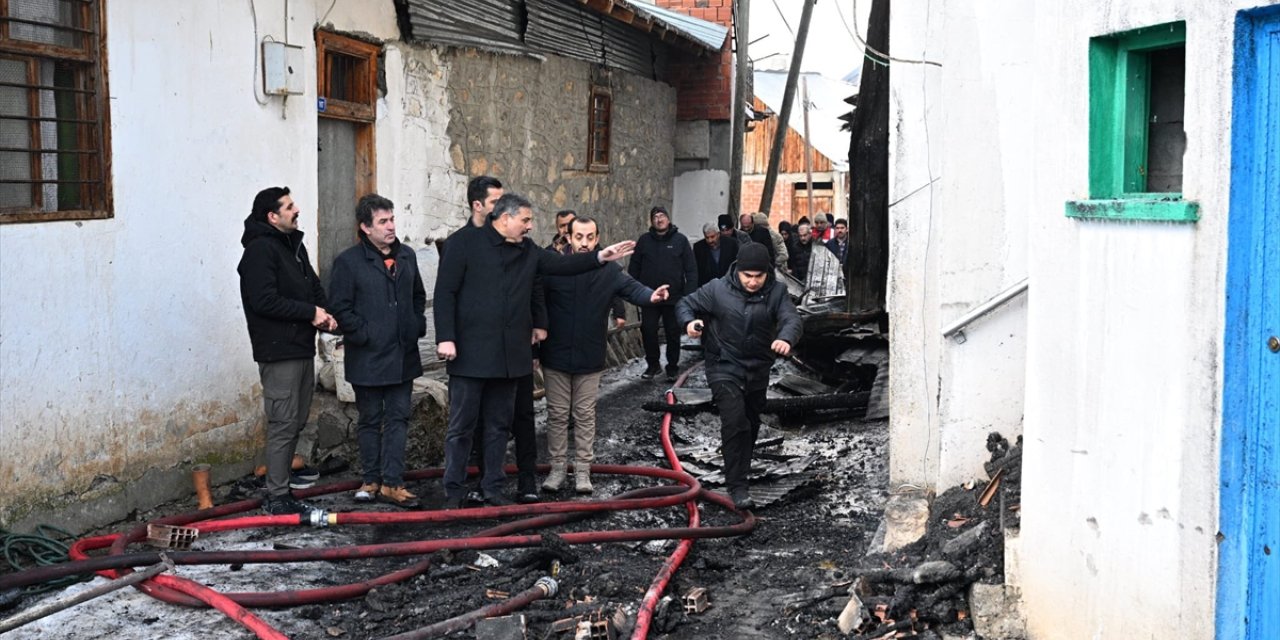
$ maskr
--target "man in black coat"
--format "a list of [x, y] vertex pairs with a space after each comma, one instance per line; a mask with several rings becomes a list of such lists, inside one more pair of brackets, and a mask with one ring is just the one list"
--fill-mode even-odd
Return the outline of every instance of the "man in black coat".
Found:
[[405, 508], [418, 508], [418, 498], [404, 486], [404, 459], [413, 382], [423, 372], [417, 340], [426, 334], [426, 294], [414, 251], [400, 243], [396, 236], [393, 202], [374, 193], [361, 198], [356, 208], [360, 242], [337, 256], [331, 277], [332, 311], [344, 334], [345, 376], [355, 391], [358, 414], [357, 441], [363, 481], [354, 498], [358, 501], [380, 500]]
[[669, 285], [669, 299], [658, 306], [641, 308], [641, 335], [648, 367], [641, 377], [649, 380], [663, 371], [659, 364], [658, 322], [662, 322], [666, 339], [667, 381], [675, 381], [680, 357], [680, 328], [677, 324], [674, 311], [674, 303], [697, 288], [698, 276], [696, 263], [689, 241], [671, 222], [667, 208], [656, 206], [650, 210], [651, 228], [637, 240], [634, 255], [629, 263], [628, 273], [642, 284], [651, 288]]
[[846, 263], [848, 256], [848, 225], [846, 219], [837, 219], [834, 224], [834, 235], [831, 239], [827, 241], [825, 246], [835, 255], [842, 266]]
[[521, 196], [509, 193], [498, 199], [485, 227], [453, 236], [442, 263], [435, 288], [434, 313], [438, 356], [449, 364], [450, 414], [445, 446], [445, 508], [459, 508], [465, 497], [466, 466], [477, 416], [483, 414], [484, 475], [480, 485], [488, 503], [500, 505], [512, 502], [503, 493], [505, 476], [502, 465], [514, 409], [517, 380], [532, 373], [530, 343], [533, 327], [531, 308], [535, 275], [571, 275], [595, 269], [601, 264], [630, 255], [634, 242], [618, 243], [596, 253], [565, 256], [539, 249], [527, 236], [532, 227], [533, 204]]
[[722, 237], [716, 225], [706, 224], [703, 228], [703, 239], [695, 243], [693, 247], [698, 273], [698, 286], [700, 287], [713, 280], [724, 276], [737, 257], [739, 246], [737, 240], [732, 237]]
[[[547, 339], [540, 348], [547, 403], [547, 444], [552, 471], [542, 486], [547, 491], [558, 491], [567, 478], [567, 454], [569, 419], [571, 413], [574, 420], [575, 443], [574, 474], [576, 491], [585, 495], [593, 492], [589, 468], [594, 459], [593, 445], [595, 432], [597, 391], [606, 359], [607, 319], [613, 299], [617, 296], [643, 307], [666, 300], [668, 287], [664, 285], [654, 290], [644, 286], [626, 274], [617, 265], [609, 264], [602, 268], [572, 276], [546, 276], [544, 283], [549, 326]], [[598, 224], [590, 217], [577, 217], [570, 225], [568, 236], [574, 253], [593, 253], [598, 243]]]
[[237, 268], [240, 278], [241, 298], [251, 340], [254, 360], [258, 363], [266, 417], [266, 498], [263, 503], [264, 510], [272, 515], [308, 513], [313, 507], [295, 499], [290, 490], [290, 471], [301, 431], [308, 417], [315, 384], [314, 367], [316, 329], [334, 330], [337, 324], [328, 312], [325, 293], [309, 259], [298, 224], [299, 211], [287, 187], [272, 187], [260, 191], [255, 197], [250, 215], [246, 218], [241, 242], [244, 252]]
[[741, 248], [737, 263], [727, 276], [710, 283], [680, 301], [676, 309], [679, 320], [690, 337], [703, 337], [707, 381], [721, 417], [721, 434], [727, 489], [738, 509], [753, 508], [747, 476], [765, 402], [770, 370], [776, 354], [786, 357], [802, 335], [802, 322], [784, 287], [774, 281], [774, 270], [766, 249], [759, 242]]
[[796, 231], [796, 238], [792, 249], [789, 253], [788, 264], [789, 271], [802, 283], [806, 282], [810, 260], [813, 250], [814, 238], [809, 223], [801, 223], [795, 227]]

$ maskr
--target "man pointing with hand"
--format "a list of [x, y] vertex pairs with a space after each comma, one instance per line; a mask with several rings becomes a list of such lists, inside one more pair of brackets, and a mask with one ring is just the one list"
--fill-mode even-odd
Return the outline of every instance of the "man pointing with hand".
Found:
[[677, 321], [690, 337], [703, 337], [707, 380], [721, 417], [721, 434], [727, 489], [737, 508], [746, 510], [755, 506], [749, 494], [747, 476], [765, 402], [770, 370], [776, 355], [786, 357], [801, 336], [802, 322], [784, 287], [776, 283], [767, 248], [754, 242], [741, 248], [737, 262], [724, 277], [712, 281], [680, 300], [676, 307]]

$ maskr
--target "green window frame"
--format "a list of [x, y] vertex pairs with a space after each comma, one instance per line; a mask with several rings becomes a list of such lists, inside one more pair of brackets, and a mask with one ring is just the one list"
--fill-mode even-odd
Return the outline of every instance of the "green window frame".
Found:
[[1148, 129], [1150, 118], [1151, 53], [1186, 45], [1186, 23], [1178, 21], [1090, 39], [1089, 47], [1090, 96], [1089, 107], [1089, 183], [1090, 199], [1066, 202], [1066, 216], [1074, 218], [1196, 222], [1199, 216], [1198, 203], [1182, 199], [1182, 193], [1152, 193], [1147, 190]]

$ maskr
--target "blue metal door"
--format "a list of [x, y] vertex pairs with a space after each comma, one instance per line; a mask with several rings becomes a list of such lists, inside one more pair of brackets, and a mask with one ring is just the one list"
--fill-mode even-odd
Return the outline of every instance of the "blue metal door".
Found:
[[1280, 6], [1241, 12], [1237, 17], [1233, 85], [1232, 163], [1226, 302], [1220, 512], [1220, 532], [1216, 634], [1220, 639], [1273, 640], [1280, 637]]

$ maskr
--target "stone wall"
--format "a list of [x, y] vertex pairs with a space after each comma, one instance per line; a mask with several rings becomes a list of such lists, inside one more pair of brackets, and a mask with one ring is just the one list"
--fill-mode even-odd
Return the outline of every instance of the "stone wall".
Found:
[[[616, 71], [604, 73], [587, 63], [556, 57], [540, 60], [449, 48], [440, 55], [443, 64], [449, 65], [448, 86], [450, 113], [448, 132], [453, 169], [465, 175], [490, 174], [502, 180], [508, 189], [529, 197], [540, 210], [535, 218], [534, 239], [543, 245], [554, 233], [553, 211], [568, 208], [602, 219], [603, 243], [632, 239], [648, 228], [647, 209], [656, 204], [670, 206], [672, 200], [676, 91], [667, 84]], [[609, 172], [587, 172], [588, 105], [593, 76], [611, 89], [613, 101]]]

